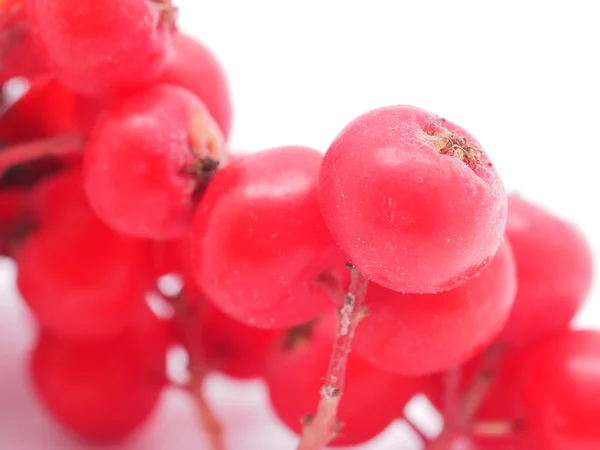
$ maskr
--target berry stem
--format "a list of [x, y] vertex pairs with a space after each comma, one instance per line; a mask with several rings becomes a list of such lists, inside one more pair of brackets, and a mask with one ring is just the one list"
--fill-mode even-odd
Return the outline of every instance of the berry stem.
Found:
[[517, 428], [517, 424], [511, 420], [506, 420], [504, 421], [495, 421], [485, 422], [487, 421], [473, 423], [470, 429], [473, 434], [480, 437], [502, 437], [514, 434]]
[[223, 430], [220, 423], [214, 414], [204, 395], [203, 389], [205, 376], [203, 368], [195, 367], [192, 361], [190, 363], [190, 379], [186, 386], [187, 391], [190, 393], [198, 411], [202, 427], [206, 435], [209, 445], [210, 450], [225, 450], [225, 446], [223, 440]]
[[434, 439], [428, 442], [425, 447], [425, 450], [451, 450], [454, 436], [453, 432], [448, 428], [443, 430], [441, 434]]
[[444, 423], [446, 427], [456, 427], [458, 419], [461, 414], [460, 382], [461, 376], [461, 371], [459, 367], [448, 370], [444, 375]]
[[460, 427], [468, 427], [473, 421], [479, 407], [484, 398], [500, 367], [503, 354], [503, 348], [499, 345], [494, 345], [487, 349], [483, 356], [483, 360], [478, 374], [475, 380], [463, 396], [461, 400], [460, 411]]
[[407, 418], [405, 417], [401, 417], [402, 421], [403, 419], [406, 424], [408, 424], [415, 434], [416, 434], [423, 444], [427, 445], [430, 441], [431, 440], [428, 436], [424, 434], [420, 428], [413, 423]]
[[188, 370], [189, 378], [186, 384], [182, 388], [189, 392], [196, 406], [202, 426], [209, 444], [209, 450], [225, 450], [225, 445], [223, 441], [223, 428], [214, 414], [204, 395], [203, 388], [206, 375], [208, 371], [206, 364], [206, 359], [201, 347], [198, 342], [198, 334], [194, 329], [196, 316], [199, 312], [197, 307], [190, 306], [184, 296], [180, 295], [169, 299], [174, 311], [174, 321], [181, 331], [185, 346], [188, 352], [189, 362]]
[[338, 312], [339, 328], [334, 344], [329, 366], [324, 383], [320, 391], [321, 398], [318, 405], [316, 415], [305, 418], [303, 435], [296, 450], [320, 450], [336, 437], [340, 427], [339, 423], [336, 418], [339, 404], [343, 394], [344, 380], [349, 352], [356, 328], [361, 320], [369, 313], [363, 304], [366, 296], [368, 280], [353, 267], [349, 266], [351, 273], [351, 279], [350, 288]]
[[4, 148], [0, 151], [0, 176], [13, 166], [35, 160], [44, 157], [60, 157], [75, 153], [80, 153], [83, 148], [83, 138], [79, 136], [60, 136], [52, 138], [43, 139]]
[[498, 371], [502, 360], [503, 350], [502, 345], [492, 345], [484, 354], [479, 371], [474, 381], [464, 394], [460, 396], [460, 381], [461, 373], [459, 368], [447, 371], [444, 377], [444, 391], [445, 397], [444, 412], [444, 429], [440, 435], [426, 445], [426, 450], [451, 450], [457, 433], [468, 429], [475, 434], [480, 434], [488, 436], [503, 436], [514, 432], [514, 424], [510, 422], [489, 423], [485, 422], [474, 422], [477, 411]]

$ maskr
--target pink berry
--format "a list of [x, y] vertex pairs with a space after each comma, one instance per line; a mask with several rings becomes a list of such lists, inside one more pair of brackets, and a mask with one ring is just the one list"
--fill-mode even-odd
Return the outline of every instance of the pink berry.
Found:
[[371, 314], [358, 327], [354, 342], [356, 351], [370, 362], [382, 369], [408, 375], [419, 375], [441, 371], [465, 362], [497, 336], [509, 315], [516, 290], [516, 279], [515, 266], [509, 245], [505, 241], [490, 264], [475, 278], [454, 289], [436, 294], [405, 294], [387, 289], [373, 283], [369, 285], [365, 302]]
[[206, 106], [209, 112], [220, 127], [225, 139], [229, 135], [232, 117], [231, 102], [227, 80], [224, 72], [217, 58], [202, 44], [188, 35], [176, 32], [173, 36], [173, 49], [168, 58], [165, 69], [159, 80], [160, 82], [167, 83], [183, 87], [194, 93]]
[[281, 147], [237, 159], [216, 173], [200, 203], [191, 231], [192, 270], [197, 282], [204, 290], [209, 300], [230, 316], [249, 325], [267, 328], [283, 328], [300, 324], [315, 318], [333, 305], [325, 290], [316, 283], [320, 274], [328, 269], [343, 272], [344, 262], [323, 221], [319, 208], [317, 192], [318, 173], [322, 155], [315, 150], [301, 147]]
[[334, 237], [358, 270], [374, 282], [390, 289], [412, 293], [431, 293], [449, 289], [477, 275], [491, 259], [501, 242], [505, 225], [507, 200], [502, 182], [479, 143], [466, 131], [454, 124], [433, 114], [411, 106], [392, 106], [368, 112], [351, 122], [330, 145], [322, 165], [319, 192], [324, 218]]
[[128, 235], [163, 240], [181, 237], [188, 231], [199, 196], [222, 158], [222, 134], [202, 103], [190, 92], [182, 88], [166, 85], [156, 85], [148, 89], [114, 104], [105, 112], [92, 131], [87, 143], [84, 161], [85, 177], [84, 182], [90, 203], [100, 218], [116, 230]]
[[516, 344], [529, 344], [558, 332], [565, 328], [578, 311], [591, 287], [593, 275], [592, 258], [589, 245], [577, 227], [558, 218], [517, 196], [510, 196], [509, 201], [509, 208], [506, 234], [514, 251], [518, 280], [518, 288], [514, 306], [509, 319], [500, 336], [501, 340]]
[[59, 80], [78, 93], [100, 96], [125, 92], [157, 78], [163, 70], [169, 50], [174, 17], [174, 12], [169, 0], [29, 0], [29, 15], [35, 31], [35, 37], [52, 70]]
[[[328, 316], [315, 324], [301, 327], [290, 332], [289, 337], [273, 353], [267, 363], [266, 382], [268, 387], [271, 404], [277, 416], [288, 428], [297, 433], [302, 432], [302, 420], [316, 411], [324, 376], [327, 369], [337, 327], [335, 316]], [[368, 441], [380, 433], [395, 419], [400, 417], [406, 404], [420, 389], [422, 380], [416, 377], [405, 377], [379, 370], [354, 353], [350, 353], [346, 374], [344, 392], [339, 406], [338, 419], [342, 426], [338, 437], [334, 439], [330, 445], [335, 446], [355, 445]]]

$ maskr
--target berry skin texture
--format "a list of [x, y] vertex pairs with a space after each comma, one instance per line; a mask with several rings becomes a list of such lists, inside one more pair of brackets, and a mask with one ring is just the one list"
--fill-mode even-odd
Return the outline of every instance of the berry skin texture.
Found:
[[94, 216], [87, 203], [82, 188], [82, 177], [79, 170], [54, 176], [39, 187], [40, 200], [32, 199], [33, 204], [38, 213], [37, 222], [42, 227], [28, 236], [17, 255], [18, 268], [17, 287], [42, 329], [60, 337], [82, 340], [93, 340], [110, 338], [120, 333], [130, 325], [135, 313], [144, 302], [144, 291], [148, 285], [147, 262], [147, 242], [118, 235]]
[[66, 428], [86, 439], [98, 443], [114, 442], [125, 438], [143, 423], [153, 411], [166, 382], [165, 363], [169, 335], [165, 324], [145, 311], [140, 313], [133, 328], [117, 339], [93, 343], [64, 340], [45, 333], [41, 335], [31, 358], [30, 367], [33, 384], [40, 399], [49, 412]]
[[207, 48], [190, 36], [177, 32], [173, 36], [173, 48], [169, 55], [165, 69], [158, 82], [176, 85], [187, 89], [194, 93], [206, 106], [211, 115], [220, 127], [225, 138], [227, 138], [231, 129], [232, 111], [229, 89], [225, 74], [218, 60]]
[[315, 318], [333, 305], [325, 290], [317, 284], [317, 278], [324, 270], [344, 271], [344, 262], [323, 221], [319, 208], [317, 193], [318, 170], [323, 156], [318, 151], [301, 147], [283, 147], [264, 151], [237, 159], [216, 173], [202, 199], [190, 233], [191, 269], [196, 281], [215, 305], [231, 317], [249, 325], [266, 328], [283, 328], [298, 325]]
[[516, 275], [515, 266], [509, 245], [504, 241], [490, 264], [475, 278], [452, 290], [436, 294], [404, 294], [370, 283], [365, 304], [371, 313], [358, 327], [354, 343], [356, 352], [380, 369], [407, 375], [422, 375], [441, 371], [463, 363], [495, 338], [508, 318], [516, 290]]
[[[337, 327], [336, 316], [328, 316], [315, 324], [306, 336], [297, 338], [278, 348], [267, 361], [267, 369], [265, 378], [269, 392], [271, 404], [278, 418], [295, 433], [300, 434], [302, 430], [302, 419], [316, 411], [324, 376], [326, 372]], [[368, 441], [380, 433], [395, 419], [399, 417], [405, 405], [420, 389], [422, 381], [418, 378], [404, 377], [379, 370], [371, 365], [354, 353], [350, 353], [347, 367], [344, 391], [338, 411], [338, 420], [343, 424], [339, 436], [327, 445], [334, 446], [346, 446], [355, 445]]]
[[591, 287], [593, 276], [593, 267], [591, 251], [588, 243], [577, 227], [554, 216], [524, 199], [517, 196], [510, 196], [506, 234], [512, 246], [516, 264], [519, 283], [514, 306], [509, 319], [498, 339], [512, 344], [525, 345], [541, 340], [566, 328], [583, 303]]
[[84, 161], [84, 184], [91, 205], [99, 217], [115, 230], [128, 235], [159, 240], [175, 239], [182, 236], [188, 231], [196, 205], [197, 199], [222, 157], [222, 136], [218, 127], [199, 100], [190, 92], [182, 88], [166, 85], [157, 85], [112, 105], [102, 116], [92, 131], [86, 147]]
[[501, 242], [505, 226], [507, 200], [502, 182], [478, 142], [467, 132], [454, 124], [413, 106], [390, 106], [369, 112], [355, 119], [337, 136], [325, 155], [320, 173], [319, 190], [321, 206], [325, 220], [335, 239], [357, 269], [370, 280], [389, 289], [411, 293], [432, 293], [450, 289], [477, 275], [491, 259]]
[[172, 12], [168, 0], [29, 0], [29, 17], [34, 28], [35, 40], [53, 72], [59, 80], [79, 94], [98, 96], [112, 95], [127, 92], [157, 78], [163, 70], [169, 50], [173, 24]]
[[600, 362], [600, 332], [593, 330], [566, 330], [538, 346], [529, 354], [524, 368], [525, 373], [522, 387], [526, 424], [545, 437], [550, 444], [546, 450], [592, 450], [600, 448], [600, 430], [598, 426], [600, 422], [600, 373], [598, 369]]

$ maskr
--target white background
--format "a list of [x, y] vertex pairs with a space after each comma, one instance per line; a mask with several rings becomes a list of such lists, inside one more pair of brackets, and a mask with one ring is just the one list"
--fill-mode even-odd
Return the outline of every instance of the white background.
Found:
[[[229, 74], [234, 100], [235, 120], [232, 144], [237, 151], [252, 151], [283, 144], [303, 144], [323, 150], [349, 120], [368, 109], [389, 104], [408, 103], [428, 109], [467, 128], [479, 139], [502, 175], [509, 190], [517, 190], [578, 223], [587, 234], [596, 253], [600, 247], [600, 215], [598, 211], [600, 135], [599, 128], [600, 81], [598, 12], [594, 1], [449, 1], [219, 0], [179, 0], [181, 27], [199, 37], [219, 55]], [[85, 448], [60, 434], [37, 406], [26, 385], [23, 359], [31, 337], [26, 315], [13, 292], [14, 270], [5, 260], [0, 265], [0, 448], [8, 450], [76, 450]], [[264, 405], [264, 392], [259, 385], [246, 386], [215, 379], [211, 394], [228, 430], [231, 450], [293, 450], [295, 439], [276, 424], [266, 424], [270, 414]], [[148, 450], [198, 450], [206, 448], [187, 400], [169, 394], [151, 423], [123, 449]], [[391, 430], [366, 450], [409, 450], [414, 447], [396, 430]], [[587, 325], [600, 324], [600, 303], [590, 302], [577, 320]]]

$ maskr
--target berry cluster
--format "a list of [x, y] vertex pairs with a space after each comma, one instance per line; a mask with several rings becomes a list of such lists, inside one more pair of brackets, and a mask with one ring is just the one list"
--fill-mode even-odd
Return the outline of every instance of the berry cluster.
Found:
[[[518, 196], [507, 196], [500, 177], [478, 140], [460, 126], [414, 106], [389, 106], [356, 117], [337, 137], [324, 154], [306, 147], [286, 146], [238, 156], [226, 145], [231, 123], [231, 107], [225, 75], [215, 57], [199, 42], [177, 30], [177, 9], [167, 0], [0, 0], [0, 86], [17, 77], [28, 79], [29, 90], [14, 102], [3, 94], [0, 117], [0, 253], [17, 261], [19, 291], [39, 326], [39, 337], [30, 359], [31, 379], [40, 401], [62, 426], [90, 441], [108, 442], [126, 438], [149, 416], [167, 385], [188, 391], [194, 398], [213, 450], [224, 449], [220, 428], [202, 394], [203, 380], [213, 370], [238, 379], [261, 377], [268, 386], [271, 404], [280, 420], [301, 436], [298, 450], [319, 450], [328, 445], [357, 445], [374, 438], [394, 420], [405, 419], [404, 407], [415, 394], [423, 393], [444, 416], [445, 430], [433, 440], [419, 432], [427, 449], [590, 450], [600, 448], [600, 331], [573, 329], [569, 326], [591, 287], [592, 275], [591, 250], [579, 230]], [[190, 360], [186, 380], [173, 380], [166, 371], [166, 354], [174, 346], [184, 347]]]

